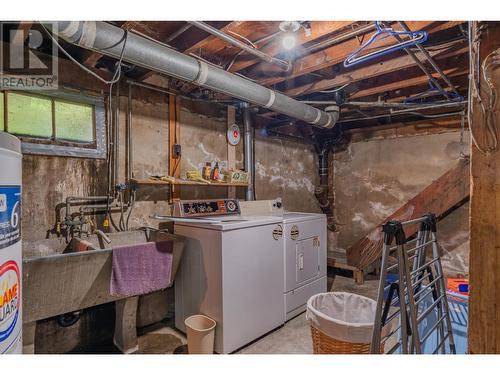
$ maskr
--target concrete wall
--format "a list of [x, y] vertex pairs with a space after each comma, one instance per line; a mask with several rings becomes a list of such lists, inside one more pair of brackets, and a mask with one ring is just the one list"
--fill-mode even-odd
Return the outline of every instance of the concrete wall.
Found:
[[[347, 249], [371, 230], [399, 207], [448, 170], [456, 163], [460, 155], [459, 132], [371, 140], [363, 142], [353, 142], [344, 150], [335, 153], [333, 160], [335, 203], [335, 216], [338, 229], [336, 233], [330, 233], [329, 255], [342, 259]], [[449, 274], [467, 273], [468, 267], [468, 203], [440, 221], [438, 229], [441, 246], [444, 250], [445, 268]], [[469, 147], [466, 143], [464, 150], [468, 151]]]
[[319, 184], [318, 165], [317, 156], [312, 146], [281, 139], [262, 137], [257, 134], [255, 144], [256, 179], [255, 183], [256, 199], [269, 199], [282, 196], [285, 209], [292, 211], [315, 212], [320, 212], [319, 206], [314, 195], [314, 187]]

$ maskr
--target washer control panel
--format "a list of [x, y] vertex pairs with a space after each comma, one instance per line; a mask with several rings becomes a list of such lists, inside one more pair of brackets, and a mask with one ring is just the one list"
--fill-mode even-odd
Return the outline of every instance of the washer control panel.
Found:
[[219, 199], [217, 200], [181, 200], [174, 203], [174, 208], [173, 212], [175, 217], [187, 217], [214, 216], [238, 214], [241, 214], [239, 201], [234, 199]]

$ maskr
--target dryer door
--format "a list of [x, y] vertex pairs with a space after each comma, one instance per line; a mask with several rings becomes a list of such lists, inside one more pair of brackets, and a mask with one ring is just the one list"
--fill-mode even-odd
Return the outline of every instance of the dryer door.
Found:
[[296, 241], [296, 283], [298, 284], [318, 276], [319, 272], [319, 242], [317, 236]]

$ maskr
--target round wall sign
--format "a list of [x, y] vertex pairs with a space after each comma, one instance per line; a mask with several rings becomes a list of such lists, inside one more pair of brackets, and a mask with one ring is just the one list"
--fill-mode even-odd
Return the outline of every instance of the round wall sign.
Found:
[[240, 129], [237, 124], [233, 124], [227, 131], [227, 139], [229, 144], [235, 146], [240, 142], [241, 136]]

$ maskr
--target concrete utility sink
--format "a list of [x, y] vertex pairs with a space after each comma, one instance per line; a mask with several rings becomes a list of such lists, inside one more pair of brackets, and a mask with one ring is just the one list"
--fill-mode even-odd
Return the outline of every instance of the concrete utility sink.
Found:
[[169, 287], [173, 283], [180, 261], [185, 243], [185, 237], [160, 231], [146, 229], [106, 234], [111, 241], [108, 245], [101, 236], [92, 235], [83, 239], [92, 244], [87, 251], [77, 252], [79, 239], [74, 239], [68, 244], [62, 239], [57, 238], [23, 242], [23, 337], [24, 353], [35, 353], [34, 345], [36, 321], [110, 302], [116, 301], [115, 344], [124, 352], [134, 352], [137, 343], [136, 330], [136, 316], [139, 296], [122, 299], [109, 294], [112, 259], [112, 247], [154, 241], [173, 240], [173, 263]]

